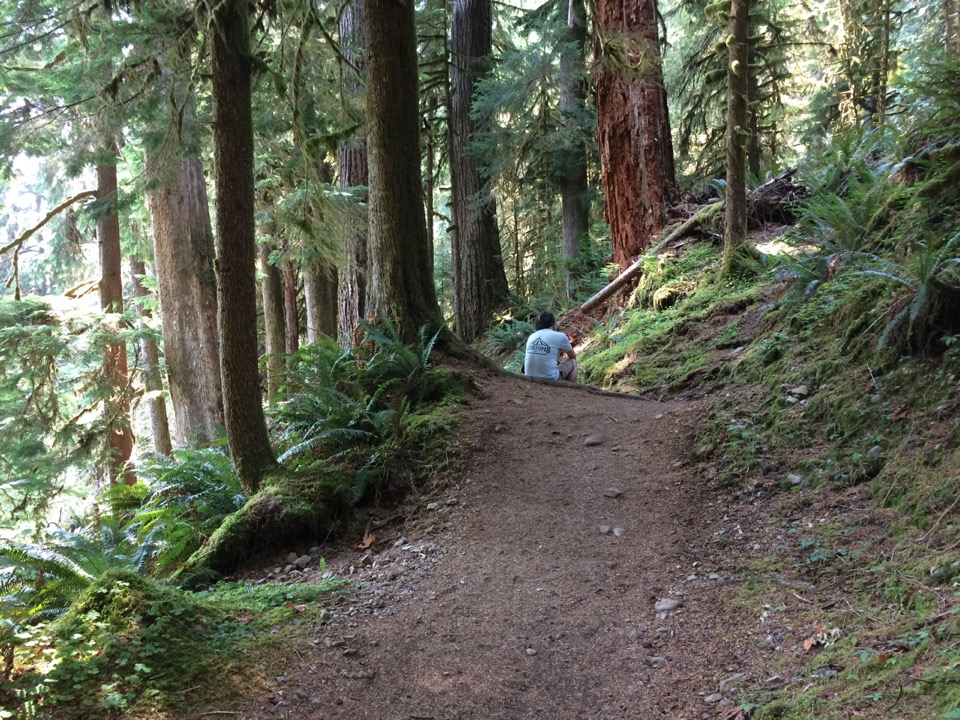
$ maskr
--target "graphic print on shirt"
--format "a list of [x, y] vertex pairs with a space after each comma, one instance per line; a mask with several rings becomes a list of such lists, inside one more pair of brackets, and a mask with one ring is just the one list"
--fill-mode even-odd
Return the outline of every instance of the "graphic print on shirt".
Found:
[[527, 353], [537, 355], [551, 355], [551, 346], [538, 337], [527, 349]]

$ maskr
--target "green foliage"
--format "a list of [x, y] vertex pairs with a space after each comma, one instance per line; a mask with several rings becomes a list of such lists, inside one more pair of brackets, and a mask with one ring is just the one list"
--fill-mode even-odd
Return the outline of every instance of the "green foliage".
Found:
[[313, 606], [336, 587], [336, 582], [294, 586], [229, 584], [204, 593], [188, 593], [124, 571], [109, 571], [90, 584], [56, 623], [23, 631], [17, 639], [32, 651], [30, 664], [21, 675], [1, 688], [7, 706], [20, 708], [36, 717], [78, 718], [91, 717], [118, 717], [149, 708], [175, 711], [182, 699], [181, 690], [192, 683], [207, 688], [207, 694], [242, 695], [242, 684], [235, 679], [250, 672], [243, 668], [242, 649], [252, 641], [257, 630], [269, 627], [297, 612], [294, 607]]
[[32, 298], [21, 301], [0, 301], [0, 529], [15, 527], [18, 522], [41, 517], [55, 497], [67, 490], [63, 477], [97, 456], [101, 448], [103, 403], [106, 393], [102, 380], [102, 346], [94, 336], [107, 337], [99, 319], [81, 314], [56, 313], [47, 303]]
[[110, 507], [112, 516], [121, 518], [126, 532], [135, 536], [143, 567], [151, 573], [163, 575], [173, 571], [203, 543], [229, 515], [237, 511], [246, 500], [228, 456], [219, 447], [193, 450], [178, 449], [170, 457], [157, 454], [146, 455], [138, 466], [138, 484], [134, 486], [116, 485], [106, 488], [102, 498]]
[[373, 448], [384, 443], [397, 441], [405, 418], [410, 411], [428, 399], [430, 384], [426, 381], [431, 355], [439, 334], [428, 335], [421, 329], [419, 345], [405, 345], [394, 326], [388, 324], [381, 327], [365, 326], [363, 346], [340, 354], [332, 342], [325, 341], [304, 348], [290, 361], [285, 392], [274, 412], [275, 423], [280, 429], [281, 463], [303, 456], [311, 457], [344, 458], [357, 448]]

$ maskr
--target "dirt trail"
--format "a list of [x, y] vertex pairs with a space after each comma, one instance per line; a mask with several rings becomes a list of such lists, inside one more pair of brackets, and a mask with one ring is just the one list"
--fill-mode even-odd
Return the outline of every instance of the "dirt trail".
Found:
[[[720, 519], [689, 462], [688, 429], [698, 419], [698, 404], [596, 396], [580, 390], [533, 384], [519, 379], [489, 375], [478, 380], [483, 396], [467, 407], [468, 471], [441, 495], [423, 500], [419, 519], [384, 541], [365, 561], [357, 550], [331, 560], [331, 567], [346, 573], [351, 564], [363, 590], [345, 600], [326, 625], [306, 632], [303, 646], [267, 674], [277, 673], [263, 699], [242, 711], [241, 717], [410, 720], [474, 719], [688, 718], [736, 716], [715, 694], [719, 682], [744, 671], [749, 662], [723, 609], [735, 591], [712, 535]], [[658, 612], [654, 604], [667, 598], [683, 602], [675, 611]]]

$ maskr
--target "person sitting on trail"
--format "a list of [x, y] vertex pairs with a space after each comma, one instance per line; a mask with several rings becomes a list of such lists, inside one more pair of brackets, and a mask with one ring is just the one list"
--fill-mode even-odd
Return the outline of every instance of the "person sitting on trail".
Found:
[[[576, 382], [578, 373], [575, 352], [566, 334], [555, 330], [556, 319], [553, 313], [545, 311], [538, 316], [535, 323], [536, 331], [527, 339], [523, 373], [532, 377]], [[560, 350], [565, 353], [566, 359], [559, 361]]]

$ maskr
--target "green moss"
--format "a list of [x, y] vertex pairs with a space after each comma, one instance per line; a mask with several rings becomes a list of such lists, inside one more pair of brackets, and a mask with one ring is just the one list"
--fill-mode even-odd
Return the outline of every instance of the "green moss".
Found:
[[341, 529], [351, 516], [355, 503], [355, 485], [358, 480], [356, 471], [320, 463], [305, 471], [279, 471], [266, 478], [262, 487], [238, 512], [228, 518], [188, 562], [189, 573], [181, 573], [181, 578], [202, 579], [205, 570], [221, 573], [230, 572], [257, 553], [288, 548], [304, 541], [323, 538]]

